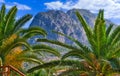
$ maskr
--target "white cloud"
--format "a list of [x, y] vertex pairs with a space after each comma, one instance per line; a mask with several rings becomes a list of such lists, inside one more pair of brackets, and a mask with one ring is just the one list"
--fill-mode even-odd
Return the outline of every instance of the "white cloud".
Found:
[[120, 0], [112, 0], [115, 2], [120, 2]]
[[23, 4], [16, 3], [18, 2], [14, 2], [12, 3], [6, 3], [6, 8], [9, 9], [14, 6], [16, 5], [19, 10], [30, 10], [32, 9], [28, 6]]
[[0, 3], [4, 3], [5, 1], [4, 0], [0, 0]]
[[61, 8], [63, 4], [62, 2], [58, 1], [54, 2], [46, 3], [44, 4], [47, 5], [47, 9], [59, 9], [57, 10], [61, 9]]
[[12, 3], [15, 5], [16, 5], [19, 10], [30, 10], [32, 9], [28, 6], [23, 4], [20, 4], [16, 2]]
[[0, 0], [0, 6], [3, 2], [4, 3], [6, 4], [6, 8], [9, 9], [14, 6], [16, 5], [19, 10], [31, 10], [31, 8], [29, 6], [15, 2], [5, 2], [4, 0]]
[[91, 0], [93, 1], [89, 0], [79, 0], [76, 2], [72, 1], [68, 1], [64, 3], [63, 2], [57, 1], [46, 3], [45, 4], [47, 7], [47, 9], [53, 9], [60, 10], [61, 9], [68, 10], [73, 8], [86, 9], [90, 10], [90, 11], [95, 13], [98, 12], [99, 9], [104, 9], [105, 11], [105, 17], [108, 18], [120, 18], [120, 0]]

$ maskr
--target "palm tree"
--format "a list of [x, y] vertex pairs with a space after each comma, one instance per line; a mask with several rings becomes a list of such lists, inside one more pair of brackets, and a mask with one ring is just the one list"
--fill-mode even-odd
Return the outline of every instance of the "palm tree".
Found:
[[28, 40], [32, 37], [36, 36], [37, 35], [42, 35], [44, 38], [47, 34], [46, 31], [39, 27], [23, 28], [22, 28], [26, 22], [32, 18], [32, 16], [28, 14], [24, 16], [17, 20], [16, 21], [16, 16], [17, 10], [16, 6], [13, 6], [8, 12], [7, 14], [6, 12], [6, 8], [4, 4], [3, 4], [0, 11], [0, 36], [1, 34], [0, 39], [0, 59], [1, 61], [0, 66], [5, 65], [11, 65], [17, 68], [21, 68], [22, 63], [26, 61], [33, 62], [35, 62], [39, 64], [43, 63], [42, 59], [38, 58], [38, 57], [37, 53], [40, 52], [48, 52], [58, 56], [60, 56], [59, 52], [49, 46], [44, 44], [40, 44], [30, 45], [28, 42]]
[[[87, 45], [83, 44], [74, 38], [70, 37], [71, 36], [66, 36], [66, 35], [59, 32], [56, 32], [56, 33], [66, 37], [74, 42], [77, 46], [73, 46], [68, 44], [62, 43], [58, 41], [43, 39], [39, 39], [36, 41], [41, 42], [45, 42], [54, 44], [59, 45], [65, 47], [70, 50], [70, 51], [62, 56], [62, 60], [60, 61], [54, 61], [46, 63], [42, 65], [37, 66], [28, 70], [28, 72], [34, 71], [34, 70], [42, 68], [53, 67], [57, 66], [59, 63], [59, 66], [69, 66], [69, 69], [66, 70], [60, 74], [58, 75], [62, 76], [67, 75], [70, 73], [74, 73], [78, 74], [76, 76], [80, 75], [87, 76], [106, 76], [116, 72], [119, 73], [120, 71], [120, 37], [119, 39], [120, 33], [120, 26], [118, 26], [114, 29], [111, 28], [113, 28], [113, 24], [109, 24], [111, 25], [107, 28], [106, 29], [106, 25], [104, 17], [104, 10], [100, 10], [97, 17], [95, 21], [95, 24], [93, 29], [90, 27], [89, 26], [79, 12], [76, 12], [76, 14], [78, 18], [81, 23], [84, 30], [86, 34], [88, 41], [89, 44]], [[74, 58], [69, 60], [65, 58], [71, 57], [69, 56], [73, 56], [78, 59], [74, 59]], [[50, 65], [46, 67], [45, 65]]]

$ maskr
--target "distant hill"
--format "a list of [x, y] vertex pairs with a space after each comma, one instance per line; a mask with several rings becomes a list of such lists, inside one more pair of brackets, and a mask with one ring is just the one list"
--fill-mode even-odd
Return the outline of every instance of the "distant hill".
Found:
[[[39, 26], [45, 29], [48, 33], [48, 34], [47, 38], [50, 39], [58, 40], [66, 43], [72, 43], [71, 41], [65, 38], [64, 37], [51, 32], [51, 30], [55, 30], [65, 34], [69, 36], [71, 36], [75, 38], [84, 43], [88, 42], [87, 41], [85, 34], [82, 27], [75, 14], [76, 10], [76, 9], [74, 9], [70, 9], [72, 10], [68, 10], [66, 13], [60, 10], [50, 10], [46, 12], [39, 12], [34, 18], [30, 26], [31, 27], [35, 26]], [[82, 15], [90, 26], [91, 27], [93, 27], [96, 15], [92, 13], [88, 10], [82, 9], [77, 9], [78, 10]], [[107, 20], [106, 19], [107, 24], [113, 23], [111, 21]]]

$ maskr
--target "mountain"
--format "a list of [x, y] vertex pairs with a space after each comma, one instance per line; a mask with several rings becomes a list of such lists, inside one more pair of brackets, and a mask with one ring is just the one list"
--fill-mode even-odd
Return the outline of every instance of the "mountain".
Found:
[[[93, 27], [96, 16], [96, 15], [92, 13], [88, 10], [82, 9], [70, 9], [72, 10], [68, 10], [67, 12], [64, 12], [60, 10], [50, 10], [46, 12], [39, 12], [34, 18], [30, 26], [30, 27], [37, 26], [44, 28], [47, 32], [48, 34], [47, 38], [50, 39], [57, 40], [61, 41], [65, 43], [72, 43], [71, 41], [66, 38], [62, 36], [52, 32], [52, 30], [58, 31], [72, 37], [77, 39], [83, 43], [86, 43], [87, 41], [84, 31], [82, 27], [75, 14], [76, 10], [78, 10], [85, 19], [86, 21], [90, 26], [91, 27]], [[113, 23], [111, 21], [107, 20], [106, 19], [107, 24]]]

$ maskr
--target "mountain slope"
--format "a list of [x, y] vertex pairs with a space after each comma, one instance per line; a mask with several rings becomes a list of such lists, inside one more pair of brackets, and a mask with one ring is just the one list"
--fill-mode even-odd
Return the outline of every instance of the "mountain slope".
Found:
[[[65, 38], [64, 37], [51, 32], [53, 30], [58, 31], [65, 34], [69, 36], [71, 36], [75, 38], [84, 43], [88, 42], [85, 40], [87, 40], [85, 36], [85, 34], [80, 24], [80, 23], [77, 18], [75, 14], [76, 9], [70, 9], [72, 10], [68, 10], [66, 13], [62, 11], [58, 10], [50, 10], [46, 12], [41, 12], [36, 15], [33, 20], [30, 26], [31, 27], [35, 26], [39, 26], [43, 28], [48, 32], [48, 37], [46, 38], [58, 40], [66, 43], [72, 43], [71, 41]], [[92, 13], [88, 10], [82, 9], [77, 9], [82, 15], [90, 26], [93, 27], [94, 23], [94, 22], [96, 15]], [[107, 24], [108, 24], [112, 23], [108, 20], [106, 20]]]

